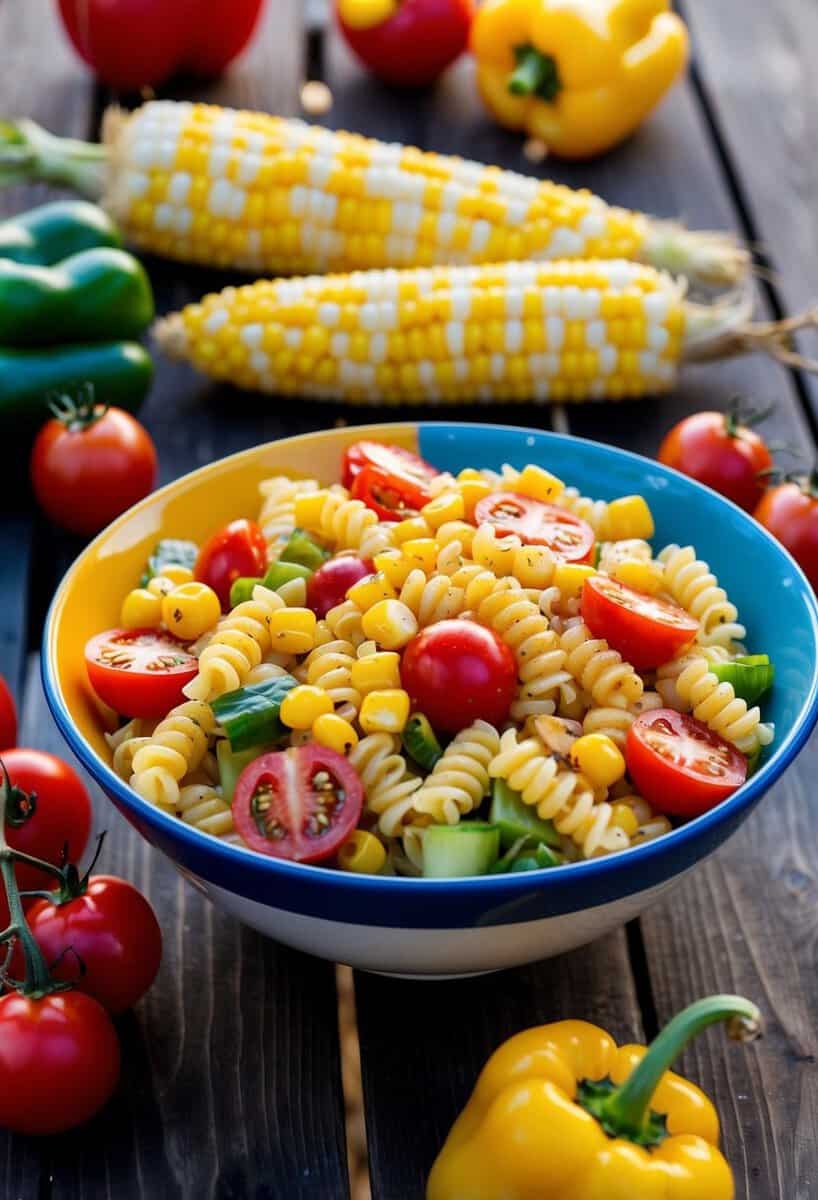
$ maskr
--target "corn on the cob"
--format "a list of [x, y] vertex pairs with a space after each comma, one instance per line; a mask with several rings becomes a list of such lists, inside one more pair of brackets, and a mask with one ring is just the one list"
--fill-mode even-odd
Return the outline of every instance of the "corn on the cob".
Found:
[[305, 124], [300, 121], [185, 102], [153, 101], [129, 115], [110, 109], [104, 124], [104, 148], [56, 139], [29, 121], [19, 121], [0, 149], [0, 179], [41, 178], [74, 186], [103, 201], [135, 246], [182, 261], [245, 269], [263, 275], [522, 260], [535, 261], [574, 258], [625, 258], [644, 261], [695, 280], [734, 283], [747, 269], [749, 258], [728, 235], [697, 233], [607, 204], [592, 194], [497, 168]]
[[745, 305], [704, 307], [686, 303], [682, 284], [648, 266], [622, 261], [514, 263], [474, 267], [375, 272], [263, 282], [210, 295], [157, 323], [155, 337], [166, 354], [186, 359], [207, 374], [248, 389], [360, 403], [422, 403], [484, 400], [557, 401], [631, 397], [670, 389], [683, 358], [707, 356], [711, 343], [726, 352], [752, 347]]

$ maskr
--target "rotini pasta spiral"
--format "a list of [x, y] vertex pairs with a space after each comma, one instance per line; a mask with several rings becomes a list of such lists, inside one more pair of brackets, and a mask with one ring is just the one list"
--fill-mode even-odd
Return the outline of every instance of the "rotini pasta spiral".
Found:
[[570, 674], [591, 696], [596, 704], [606, 707], [626, 708], [637, 702], [645, 689], [642, 680], [632, 666], [624, 661], [619, 653], [611, 648], [604, 639], [595, 639], [588, 628], [580, 619], [564, 630], [559, 640], [560, 647], [567, 655], [565, 665]]
[[645, 799], [635, 794], [627, 794], [617, 797], [616, 804], [629, 807], [638, 823], [637, 831], [630, 836], [631, 845], [635, 845], [652, 840], [669, 832], [672, 828], [671, 822], [664, 816], [653, 811], [651, 807]]
[[613, 572], [617, 565], [625, 561], [633, 561], [650, 562], [653, 558], [653, 552], [649, 543], [643, 539], [624, 539], [620, 541], [603, 542], [600, 547], [598, 565], [599, 570], [609, 573]]
[[492, 725], [482, 720], [477, 720], [456, 735], [412, 799], [415, 812], [426, 814], [437, 824], [457, 824], [462, 815], [469, 813], [479, 805], [489, 788], [488, 765], [499, 751], [500, 739], [498, 732]]
[[554, 498], [553, 503], [586, 521], [591, 527], [599, 538], [607, 518], [608, 502], [601, 500], [593, 500], [584, 496], [574, 487], [566, 487], [559, 495]]
[[204, 832], [217, 837], [223, 837], [232, 833], [234, 828], [231, 807], [223, 798], [220, 789], [208, 784], [193, 784], [180, 787], [177, 812], [185, 822]]
[[703, 645], [719, 645], [729, 650], [746, 636], [745, 627], [738, 622], [738, 613], [706, 563], [696, 558], [695, 550], [690, 546], [682, 548], [672, 543], [658, 554], [658, 561], [664, 565], [665, 586], [670, 595], [698, 621], [700, 628], [697, 641]]
[[329, 610], [324, 621], [335, 639], [352, 643], [354, 647], [360, 646], [366, 639], [362, 626], [362, 612], [352, 600], [346, 600]]
[[239, 604], [219, 623], [213, 636], [199, 657], [199, 670], [197, 675], [183, 690], [191, 699], [209, 700], [240, 687], [245, 683], [250, 672], [260, 664], [264, 653], [270, 649], [271, 642], [269, 628], [272, 613], [287, 606], [277, 592], [259, 585], [253, 589], [252, 598]]
[[677, 691], [676, 684], [679, 675], [692, 658], [701, 658], [710, 663], [723, 663], [731, 660], [731, 653], [724, 648], [717, 646], [697, 646], [684, 651], [676, 658], [661, 666], [656, 673], [656, 688], [666, 706], [681, 711], [687, 711], [687, 705]]
[[328, 489], [322, 494], [323, 498], [314, 529], [337, 549], [348, 549], [360, 551], [363, 557], [371, 557], [395, 544], [393, 528], [389, 523], [379, 522], [376, 513], [359, 500], [350, 499], [344, 489]]
[[532, 736], [519, 741], [515, 729], [509, 729], [502, 735], [499, 753], [488, 766], [491, 777], [505, 779], [511, 788], [520, 793], [524, 803], [535, 806], [539, 817], [552, 820], [558, 832], [571, 838], [587, 859], [598, 853], [609, 853], [628, 848], [630, 840], [626, 832], [612, 823], [613, 807], [606, 802], [596, 803], [591, 787], [582, 776], [561, 765], [558, 759], [548, 753], [540, 740]]
[[[710, 672], [707, 660], [701, 656], [691, 655], [684, 660], [675, 682], [676, 692], [684, 708], [747, 755], [753, 754], [760, 746], [768, 744], [772, 739], [772, 733], [768, 726], [761, 724], [759, 707], [748, 708], [744, 700], [736, 696], [732, 686], [728, 681], [721, 682]], [[661, 689], [662, 683], [658, 682], [657, 687]]]
[[320, 687], [327, 692], [340, 715], [349, 720], [357, 714], [361, 701], [360, 693], [352, 686], [351, 668], [356, 659], [356, 648], [352, 643], [341, 639], [336, 639], [322, 644], [314, 649], [306, 660], [306, 683]]
[[644, 692], [641, 698], [629, 709], [614, 707], [595, 706], [586, 710], [582, 721], [584, 734], [599, 733], [607, 735], [620, 747], [624, 747], [629, 729], [635, 718], [639, 713], [663, 707], [664, 702], [661, 696], [655, 692]]
[[414, 614], [420, 627], [458, 616], [464, 610], [464, 590], [453, 584], [449, 577], [440, 574], [429, 577], [420, 569], [414, 569], [409, 573], [398, 597]]
[[112, 766], [118, 777], [128, 780], [132, 773], [133, 757], [141, 747], [148, 744], [155, 724], [136, 717], [112, 733], [105, 733], [105, 739], [112, 753]]
[[419, 824], [413, 803], [414, 796], [421, 785], [421, 780], [410, 774], [405, 758], [398, 752], [399, 740], [391, 734], [375, 733], [362, 738], [349, 754], [349, 761], [361, 777], [366, 801], [366, 810], [377, 817], [379, 831], [389, 837], [399, 836], [406, 825]]
[[157, 726], [146, 745], [140, 747], [133, 756], [131, 786], [146, 800], [167, 810], [175, 811], [179, 801], [179, 781], [198, 766], [207, 751], [209, 739], [215, 730], [216, 721], [209, 704], [192, 699], [176, 707]]
[[315, 479], [293, 480], [285, 476], [278, 476], [263, 481], [259, 486], [262, 502], [258, 520], [268, 547], [268, 556], [271, 561], [275, 560], [295, 528], [294, 506], [296, 497], [318, 491], [319, 483]]

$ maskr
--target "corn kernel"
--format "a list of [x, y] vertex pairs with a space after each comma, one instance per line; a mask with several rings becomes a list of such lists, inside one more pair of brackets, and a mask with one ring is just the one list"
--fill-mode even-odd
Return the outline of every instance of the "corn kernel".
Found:
[[297, 496], [294, 505], [294, 520], [296, 526], [315, 531], [321, 528], [321, 519], [327, 494], [323, 492], [316, 492]]
[[402, 689], [374, 690], [364, 697], [359, 716], [359, 723], [363, 731], [367, 734], [382, 732], [397, 734], [402, 732], [409, 718], [410, 710], [410, 700], [408, 694]]
[[639, 591], [651, 595], [655, 595], [662, 589], [664, 578], [664, 572], [661, 564], [655, 562], [627, 559], [615, 564], [612, 570], [612, 575], [622, 583]]
[[463, 503], [465, 520], [473, 520], [475, 507], [483, 498], [492, 492], [492, 485], [480, 477], [463, 479], [462, 474], [458, 478], [458, 487]]
[[361, 621], [363, 631], [365, 636], [375, 641], [383, 648], [389, 650], [396, 650], [406, 645], [416, 634], [418, 630], [417, 620], [410, 608], [401, 601], [387, 599], [379, 602], [363, 614]]
[[162, 620], [169, 632], [184, 641], [194, 641], [216, 625], [221, 615], [221, 604], [215, 591], [206, 584], [196, 581], [182, 583], [164, 596], [161, 602]]
[[342, 755], [346, 754], [358, 744], [358, 735], [350, 722], [335, 713], [326, 712], [318, 716], [311, 728], [312, 737], [315, 742], [323, 746], [334, 750]]
[[400, 688], [399, 655], [392, 651], [377, 651], [359, 658], [351, 666], [351, 684], [354, 690], [364, 696], [375, 690]]
[[177, 586], [194, 580], [194, 576], [193, 572], [190, 568], [177, 564], [167, 564], [162, 569], [162, 576], [169, 579]]
[[611, 824], [616, 827], [622, 829], [629, 837], [633, 837], [637, 832], [639, 828], [639, 822], [637, 817], [632, 808], [625, 803], [613, 805], [612, 811]]
[[386, 860], [386, 852], [382, 844], [374, 834], [357, 828], [338, 850], [337, 859], [340, 868], [354, 873], [377, 874], [382, 868]]
[[639, 495], [631, 495], [614, 500], [608, 506], [604, 528], [605, 537], [610, 540], [619, 540], [636, 538], [648, 540], [656, 532], [652, 515], [645, 499]]
[[147, 590], [156, 596], [163, 597], [169, 593], [176, 586], [171, 579], [163, 575], [158, 575], [152, 577], [147, 584]]
[[377, 571], [383, 575], [393, 587], [397, 589], [402, 587], [412, 568], [412, 563], [406, 560], [401, 551], [396, 548], [390, 548], [374, 556], [373, 561]]
[[404, 520], [395, 524], [392, 531], [396, 544], [401, 545], [407, 540], [424, 538], [428, 537], [431, 531], [429, 525], [421, 515], [404, 519]]
[[434, 530], [442, 524], [449, 521], [463, 519], [465, 511], [463, 498], [459, 491], [448, 491], [434, 498], [421, 509], [421, 515]]
[[431, 538], [411, 539], [403, 543], [402, 550], [404, 557], [409, 564], [411, 569], [419, 568], [428, 574], [435, 571], [439, 547], [435, 539]]
[[385, 575], [378, 573], [364, 577], [350, 587], [347, 591], [347, 599], [351, 600], [361, 611], [365, 611], [381, 600], [393, 598], [396, 596], [396, 591]]
[[293, 688], [283, 699], [280, 709], [280, 717], [282, 722], [291, 729], [302, 730], [309, 730], [319, 718], [333, 713], [333, 702], [328, 693], [319, 687], [311, 685], [300, 685]]
[[608, 735], [599, 733], [582, 735], [571, 746], [570, 755], [571, 763], [591, 784], [595, 788], [608, 788], [624, 777], [626, 769], [625, 759], [618, 747]]
[[549, 472], [536, 465], [528, 464], [521, 472], [514, 484], [513, 490], [518, 493], [545, 502], [551, 502], [563, 492], [565, 484]]
[[279, 609], [270, 614], [268, 627], [273, 651], [293, 654], [303, 654], [314, 648], [317, 630], [317, 620], [315, 615], [310, 609], [293, 607]]
[[515, 553], [513, 575], [523, 587], [541, 589], [548, 587], [554, 576], [556, 564], [553, 554], [547, 546], [534, 544], [524, 546]]
[[136, 588], [127, 593], [122, 604], [120, 622], [123, 627], [128, 629], [143, 628], [155, 629], [160, 625], [162, 614], [162, 597], [146, 588]]
[[597, 573], [590, 565], [575, 563], [558, 563], [555, 568], [552, 582], [566, 599], [577, 598], [581, 593], [585, 580]]

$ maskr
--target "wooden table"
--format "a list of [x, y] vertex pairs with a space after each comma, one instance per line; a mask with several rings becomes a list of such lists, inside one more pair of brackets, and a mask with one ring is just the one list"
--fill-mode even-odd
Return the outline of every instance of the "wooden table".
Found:
[[[814, 742], [734, 839], [658, 906], [620, 932], [565, 957], [487, 978], [441, 984], [406, 983], [361, 974], [355, 979], [373, 1197], [377, 1200], [419, 1200], [431, 1161], [486, 1057], [502, 1038], [528, 1025], [571, 1014], [599, 1021], [622, 1039], [649, 1037], [679, 1006], [711, 990], [739, 991], [757, 999], [767, 1015], [767, 1037], [748, 1051], [728, 1050], [718, 1031], [700, 1039], [681, 1064], [717, 1101], [741, 1200], [805, 1200], [818, 1196], [818, 990], [815, 977], [818, 918], [816, 771], [818, 748]], [[10, 1200], [232, 1198], [336, 1200], [348, 1195], [335, 976], [332, 966], [276, 946], [212, 908], [97, 795], [97, 825], [110, 831], [104, 868], [128, 876], [151, 897], [165, 931], [165, 956], [159, 979], [147, 998], [119, 1024], [124, 1050], [122, 1084], [109, 1108], [84, 1130], [45, 1142], [2, 1137], [0, 1195]], [[549, 162], [538, 170], [620, 202], [704, 227], [729, 228], [764, 251], [770, 271], [759, 279], [759, 310], [776, 316], [814, 300], [818, 285], [818, 77], [809, 47], [818, 44], [818, 8], [809, 0], [684, 0], [697, 51], [694, 70], [635, 139], [597, 163], [573, 166]], [[304, 72], [329, 82], [336, 100], [326, 123], [528, 171], [518, 140], [494, 128], [474, 99], [470, 64], [464, 61], [430, 92], [400, 97], [365, 78], [334, 35], [303, 19], [299, 0], [272, 0], [252, 48], [223, 80], [209, 86], [178, 84], [167, 93], [295, 115]], [[688, 371], [677, 394], [659, 401], [563, 409], [480, 407], [476, 418], [567, 429], [653, 455], [666, 428], [688, 411], [725, 406], [734, 392], [777, 407], [766, 428], [773, 437], [807, 449], [815, 444], [818, 397], [815, 384], [756, 359]], [[241, 447], [336, 423], [342, 410], [323, 404], [286, 405], [212, 386], [182, 367], [159, 361], [156, 384], [141, 414], [159, 448], [163, 482]], [[0, 667], [22, 702], [22, 742], [66, 754], [39, 690], [38, 655], [44, 613], [56, 583], [81, 544], [50, 529], [20, 492], [4, 502], [0, 538]], [[49, 0], [6, 0], [0, 6], [0, 113], [31, 116], [59, 133], [94, 137], [106, 101], [64, 44]], [[160, 310], [172, 309], [222, 282], [208, 271], [149, 263]], [[47, 197], [41, 188], [2, 194], [3, 210], [12, 213]], [[380, 411], [342, 414], [349, 421], [379, 419]]]

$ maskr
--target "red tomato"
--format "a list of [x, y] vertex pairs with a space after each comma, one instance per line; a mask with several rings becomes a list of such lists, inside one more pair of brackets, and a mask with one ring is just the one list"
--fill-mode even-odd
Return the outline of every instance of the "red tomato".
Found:
[[[147, 991], [155, 979], [162, 956], [162, 936], [154, 911], [146, 899], [127, 881], [111, 876], [91, 876], [84, 893], [60, 905], [44, 899], [36, 901], [27, 914], [28, 923], [49, 964], [53, 978], [73, 982], [78, 990], [92, 996], [110, 1012], [119, 1013], [131, 1008]], [[12, 974], [19, 978], [19, 964], [14, 961]]]
[[157, 456], [153, 442], [143, 427], [129, 413], [117, 408], [105, 409], [98, 405], [90, 422], [83, 416], [67, 424], [55, 418], [47, 422], [37, 435], [31, 452], [30, 469], [33, 488], [39, 505], [54, 522], [76, 533], [90, 535], [97, 533], [125, 510], [152, 491], [156, 482]]
[[733, 746], [699, 720], [671, 709], [657, 709], [642, 714], [633, 722], [627, 735], [626, 756], [628, 771], [640, 794], [662, 813], [690, 818], [706, 812], [727, 797], [746, 781], [747, 759]]
[[591, 559], [595, 543], [595, 533], [587, 522], [556, 506], [512, 492], [497, 492], [480, 499], [475, 508], [475, 524], [492, 523], [501, 535], [515, 534], [526, 544], [546, 545], [559, 560], [569, 562], [585, 562]]
[[262, 755], [243, 770], [236, 784], [232, 808], [236, 828], [250, 848], [271, 856], [309, 863], [319, 862], [331, 856], [357, 825], [362, 810], [363, 792], [359, 776], [343, 756], [332, 750], [315, 744]]
[[[84, 852], [91, 828], [91, 806], [88, 793], [81, 779], [69, 765], [47, 752], [24, 748], [15, 748], [3, 752], [2, 760], [12, 785], [11, 804], [7, 805], [6, 834], [10, 847], [57, 865], [61, 862], [66, 845], [68, 861], [78, 861]], [[54, 886], [54, 877], [24, 863], [16, 863], [15, 872], [20, 889], [25, 891]]]
[[110, 1017], [95, 999], [75, 991], [64, 991], [35, 999], [13, 992], [0, 998], [0, 1126], [22, 1134], [48, 1135], [74, 1128], [94, 1116], [111, 1098], [120, 1074], [120, 1052], [118, 1040]]
[[254, 521], [241, 518], [230, 523], [211, 537], [199, 551], [194, 568], [195, 578], [211, 586], [218, 596], [224, 611], [228, 610], [232, 583], [239, 577], [259, 577], [264, 575], [267, 565], [267, 550], [263, 532]]
[[402, 86], [420, 87], [431, 83], [465, 50], [475, 9], [473, 0], [391, 0], [386, 17], [364, 23], [358, 15], [360, 5], [344, 0], [336, 0], [336, 13], [339, 25], [350, 46], [364, 65], [386, 82]]
[[59, 8], [67, 31], [78, 53], [110, 87], [128, 91], [138, 90], [146, 85], [158, 85], [181, 69], [204, 76], [217, 75], [244, 48], [252, 33], [264, 0], [147, 0], [59, 0]]
[[469, 620], [455, 619], [441, 621], [426, 628], [406, 646], [401, 664], [401, 680], [412, 701], [413, 709], [424, 713], [435, 729], [455, 733], [479, 718], [498, 726], [506, 720], [517, 686], [517, 670], [512, 652], [494, 631]]
[[320, 618], [324, 618], [330, 609], [343, 602], [348, 589], [354, 584], [374, 571], [374, 566], [372, 562], [351, 554], [342, 554], [329, 560], [316, 570], [307, 582], [306, 597], [306, 605]]
[[416, 514], [431, 498], [431, 494], [422, 484], [403, 476], [389, 473], [381, 467], [368, 464], [358, 472], [352, 483], [351, 496], [361, 501], [376, 513], [381, 521], [398, 521]]
[[683, 609], [671, 601], [645, 594], [603, 574], [598, 574], [584, 580], [581, 602], [581, 612], [583, 619], [594, 636], [605, 640], [638, 670], [652, 669], [668, 661], [695, 638], [699, 623]]
[[772, 466], [773, 460], [765, 441], [751, 429], [740, 424], [734, 415], [715, 412], [701, 412], [684, 419], [671, 429], [661, 444], [658, 457], [659, 461], [710, 487], [751, 513], [764, 493], [765, 483], [760, 474]]
[[85, 648], [86, 669], [91, 686], [98, 697], [118, 713], [131, 717], [156, 718], [165, 716], [170, 709], [184, 700], [183, 687], [194, 678], [198, 670], [198, 660], [178, 641], [169, 634], [152, 630], [128, 630], [114, 629], [99, 634], [89, 640]]
[[794, 482], [787, 482], [768, 490], [753, 514], [757, 520], [776, 537], [793, 556], [802, 568], [814, 589], [818, 592], [818, 493], [815, 489], [814, 481], [810, 480], [802, 486]]
[[0, 674], [0, 751], [15, 745], [17, 738], [17, 719], [15, 703], [11, 692], [4, 678]]
[[344, 453], [342, 465], [342, 481], [345, 487], [350, 487], [355, 477], [364, 466], [371, 465], [378, 466], [389, 474], [409, 479], [423, 486], [440, 474], [436, 468], [411, 451], [399, 446], [364, 440], [349, 446]]

